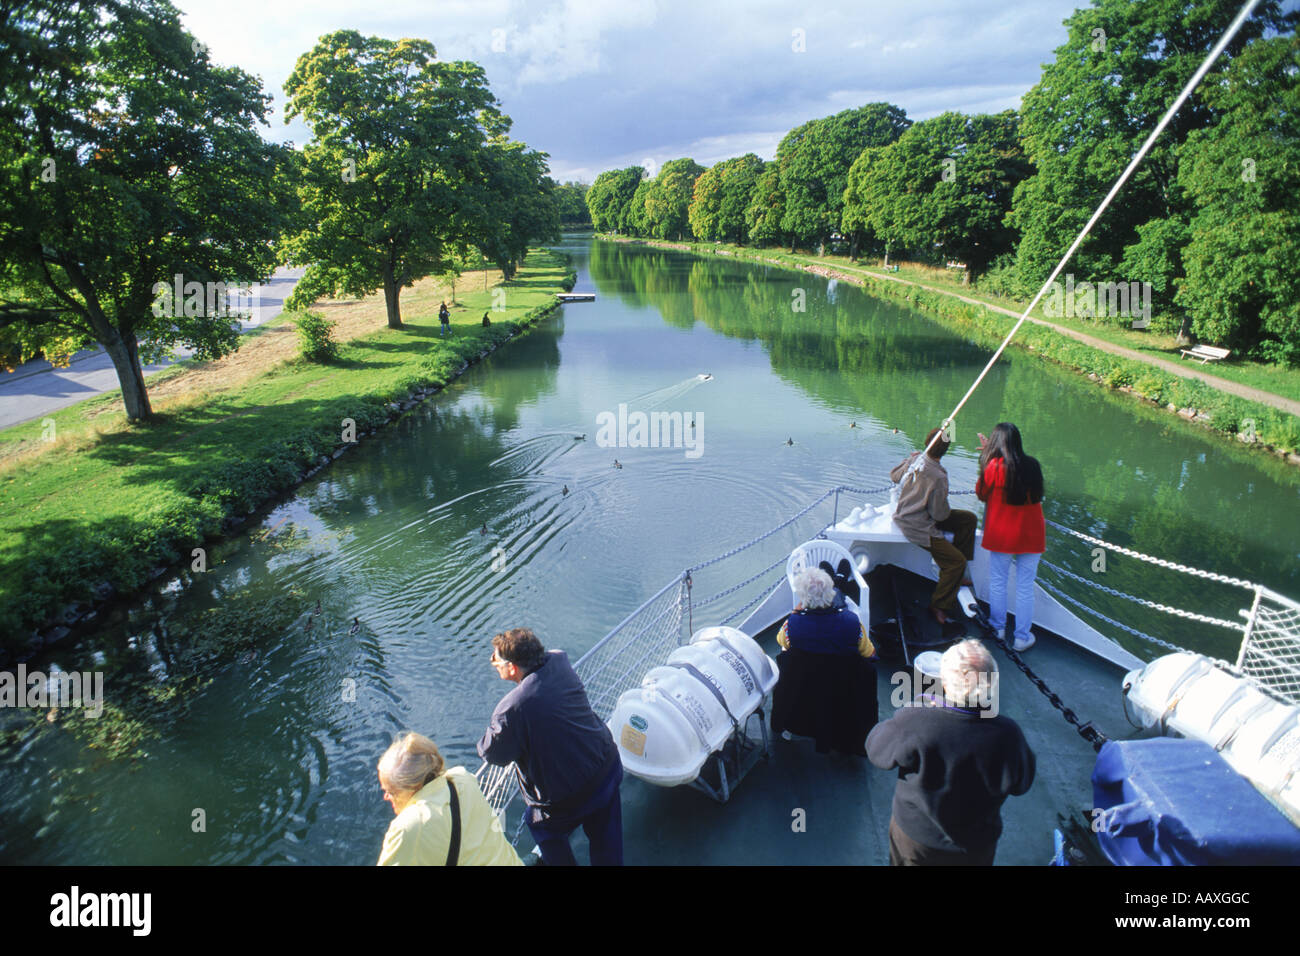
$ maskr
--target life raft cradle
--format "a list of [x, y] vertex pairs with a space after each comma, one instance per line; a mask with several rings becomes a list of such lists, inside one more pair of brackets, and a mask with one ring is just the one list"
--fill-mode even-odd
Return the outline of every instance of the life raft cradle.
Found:
[[[770, 745], [764, 708], [761, 704], [745, 720], [744, 724], [734, 715], [725, 697], [713, 682], [693, 665], [685, 661], [669, 661], [668, 666], [685, 670], [707, 689], [723, 708], [732, 725], [732, 732], [721, 749], [711, 755], [712, 765], [718, 776], [718, 783], [715, 787], [704, 776], [703, 772], [690, 782], [690, 786], [700, 790], [719, 803], [727, 803], [734, 787], [757, 762], [770, 756]], [[758, 718], [762, 744], [757, 744], [747, 735], [748, 723], [754, 717]], [[750, 670], [751, 675], [757, 683], [758, 677]], [[743, 662], [745, 658], [736, 655]]]

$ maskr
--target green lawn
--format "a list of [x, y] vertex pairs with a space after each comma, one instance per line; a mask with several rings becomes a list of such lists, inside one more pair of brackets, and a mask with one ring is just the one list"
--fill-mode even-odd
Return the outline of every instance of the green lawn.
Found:
[[[468, 362], [553, 306], [568, 265], [551, 252], [533, 252], [505, 289], [505, 312], [491, 312], [493, 326], [481, 328], [481, 315], [493, 307], [493, 290], [458, 285], [451, 338], [440, 338], [436, 295], [403, 297], [404, 330], [385, 327], [382, 294], [351, 307], [372, 310], [376, 331], [342, 345], [338, 360], [325, 366], [297, 359], [281, 362], [228, 389], [181, 396], [167, 406], [156, 406], [157, 420], [146, 426], [126, 426], [118, 393], [105, 394], [52, 414], [57, 441], [43, 441], [44, 422], [28, 422], [0, 432], [0, 630], [9, 647], [70, 602], [89, 599], [102, 581], [123, 592], [137, 589], [156, 567], [174, 563], [192, 547], [219, 533], [228, 517], [244, 514], [295, 483], [312, 464], [341, 445], [342, 419], [354, 419], [358, 435], [385, 422], [392, 413], [385, 403], [405, 398], [414, 387], [445, 384]], [[152, 384], [186, 375], [186, 365], [158, 372]]]

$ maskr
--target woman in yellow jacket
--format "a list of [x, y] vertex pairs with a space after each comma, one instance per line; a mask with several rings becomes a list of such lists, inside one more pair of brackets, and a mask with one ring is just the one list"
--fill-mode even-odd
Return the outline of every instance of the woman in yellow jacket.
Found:
[[[435, 743], [420, 734], [407, 733], [398, 738], [383, 755], [377, 768], [385, 799], [392, 806], [396, 817], [386, 835], [378, 865], [402, 865], [521, 866], [521, 861], [501, 831], [501, 826], [473, 776], [462, 767], [447, 769]], [[457, 805], [460, 813], [452, 813]]]

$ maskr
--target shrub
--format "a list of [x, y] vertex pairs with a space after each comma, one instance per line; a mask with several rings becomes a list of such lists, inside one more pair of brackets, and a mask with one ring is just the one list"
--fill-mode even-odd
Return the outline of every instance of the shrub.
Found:
[[1300, 367], [1300, 346], [1269, 339], [1265, 339], [1258, 344], [1254, 350], [1254, 355], [1262, 361], [1268, 362], [1285, 366]]
[[1160, 402], [1163, 396], [1170, 387], [1168, 376], [1157, 372], [1149, 372], [1140, 376], [1134, 384], [1134, 390], [1139, 394], [1153, 401]]
[[576, 284], [577, 279], [577, 275], [576, 271], [570, 271], [562, 280], [560, 284], [562, 289], [566, 292], [570, 292]]
[[981, 292], [1018, 300], [1021, 290], [1021, 284], [1012, 254], [1006, 254], [997, 258], [992, 267], [974, 283]]
[[306, 312], [294, 317], [294, 323], [297, 328], [302, 356], [311, 362], [327, 362], [337, 357], [339, 345], [332, 339], [332, 330], [337, 323], [327, 320], [317, 312]]

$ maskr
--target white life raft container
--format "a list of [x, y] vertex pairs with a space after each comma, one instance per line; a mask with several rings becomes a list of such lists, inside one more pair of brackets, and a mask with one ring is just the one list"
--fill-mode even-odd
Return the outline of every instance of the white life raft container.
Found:
[[622, 693], [607, 725], [619, 747], [624, 770], [653, 784], [668, 787], [694, 782], [710, 755], [719, 750], [733, 733], [742, 728], [775, 685], [779, 674], [775, 663], [752, 638], [736, 628], [718, 626], [700, 629], [689, 644], [672, 651], [664, 665], [650, 669], [640, 686]]
[[1260, 691], [1248, 679], [1226, 672], [1204, 656], [1184, 652], [1165, 655], [1126, 675], [1122, 686], [1134, 716], [1147, 727], [1156, 727], [1163, 733], [1201, 740], [1218, 750], [1233, 769], [1246, 778], [1296, 824], [1300, 827], [1300, 706], [1287, 705]]

